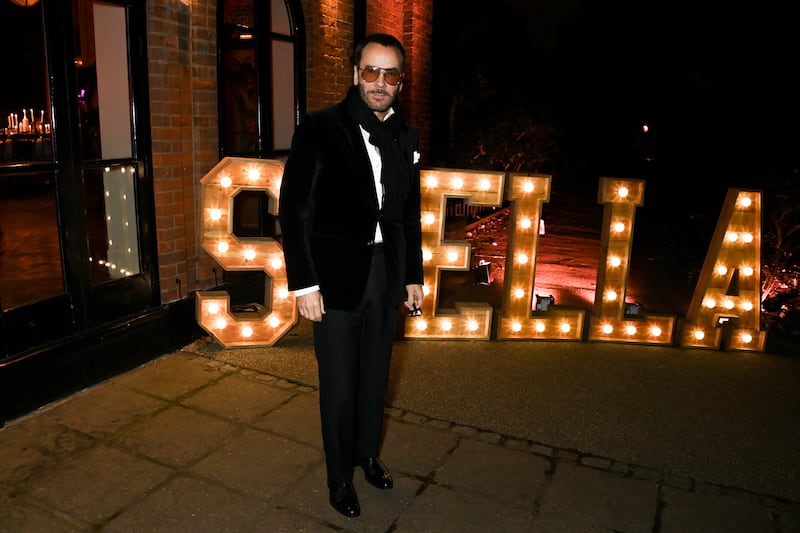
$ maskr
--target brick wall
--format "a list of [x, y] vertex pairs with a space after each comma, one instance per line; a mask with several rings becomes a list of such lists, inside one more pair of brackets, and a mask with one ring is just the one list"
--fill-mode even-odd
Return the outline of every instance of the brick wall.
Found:
[[354, 13], [354, 5], [353, 1], [331, 0], [301, 0], [306, 30], [306, 81], [307, 93], [306, 104], [309, 111], [340, 101], [352, 82], [352, 77], [349, 67], [349, 58], [352, 50]]
[[213, 286], [212, 259], [199, 248], [198, 179], [218, 162], [218, 145], [216, 73], [216, 2], [196, 2], [191, 8], [179, 0], [149, 0], [147, 21], [148, 59], [156, 223], [161, 299], [165, 302], [176, 300], [199, 288]]
[[[190, 295], [193, 291], [209, 289], [221, 280], [221, 271], [214, 275], [215, 262], [200, 247], [200, 180], [219, 160], [218, 138], [216, 48], [216, 0], [147, 0], [148, 60], [158, 255], [162, 302], [170, 302]], [[353, 44], [354, 2], [343, 0], [300, 0], [306, 31], [306, 108], [312, 110], [340, 101], [353, 81], [349, 60]], [[367, 0], [367, 32], [381, 31], [395, 35], [403, 42], [408, 55], [402, 102], [409, 121], [420, 130], [423, 162], [429, 138], [430, 72], [430, 46], [432, 26], [432, 0]]]

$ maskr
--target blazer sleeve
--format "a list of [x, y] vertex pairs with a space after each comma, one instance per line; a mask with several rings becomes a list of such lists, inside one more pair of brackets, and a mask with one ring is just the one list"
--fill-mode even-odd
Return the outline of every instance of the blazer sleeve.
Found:
[[423, 272], [421, 241], [421, 215], [420, 211], [421, 197], [420, 172], [420, 157], [416, 130], [412, 129], [411, 153], [408, 154], [412, 165], [412, 171], [411, 184], [406, 202], [404, 216], [404, 229], [406, 246], [405, 257], [405, 285], [416, 284], [423, 284], [424, 279]]
[[288, 281], [288, 289], [292, 291], [318, 285], [319, 281], [312, 258], [309, 240], [309, 217], [314, 189], [318, 175], [318, 160], [320, 147], [313, 116], [307, 115], [295, 131], [289, 156], [286, 162], [280, 189], [279, 208], [279, 220]]

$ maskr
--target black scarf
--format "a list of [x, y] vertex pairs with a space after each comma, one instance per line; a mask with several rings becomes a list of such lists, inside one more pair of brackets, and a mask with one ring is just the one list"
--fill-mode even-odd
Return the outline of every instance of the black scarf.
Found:
[[396, 194], [404, 177], [409, 175], [409, 165], [397, 143], [397, 135], [406, 123], [397, 100], [392, 106], [394, 111], [392, 115], [384, 121], [380, 121], [374, 113], [361, 98], [358, 87], [354, 85], [350, 87], [345, 100], [348, 115], [369, 133], [369, 143], [379, 148], [382, 164], [382, 170], [380, 180], [384, 187], [384, 209], [394, 210], [398, 208], [392, 197]]

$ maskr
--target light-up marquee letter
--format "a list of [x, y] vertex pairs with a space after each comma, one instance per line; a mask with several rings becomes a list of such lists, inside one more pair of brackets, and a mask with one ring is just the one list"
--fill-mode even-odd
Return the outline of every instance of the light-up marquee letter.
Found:
[[643, 204], [645, 181], [601, 178], [598, 193], [598, 203], [604, 204], [604, 215], [601, 242], [601, 252], [597, 277], [594, 315], [591, 319], [588, 340], [670, 345], [673, 340], [675, 317], [670, 315], [652, 315], [626, 316], [626, 295], [632, 245], [635, 208]]
[[581, 309], [560, 308], [552, 305], [547, 311], [533, 312], [534, 302], [535, 272], [539, 237], [539, 222], [541, 218], [543, 203], [549, 201], [551, 176], [541, 175], [533, 176], [512, 174], [507, 181], [507, 198], [511, 203], [511, 220], [506, 254], [503, 313], [498, 322], [497, 339], [518, 339], [581, 340], [585, 311]]
[[760, 272], [761, 242], [761, 193], [738, 189], [729, 189], [687, 314], [682, 334], [681, 345], [685, 347], [720, 348], [723, 328], [730, 333], [730, 338], [725, 339], [726, 349], [742, 351], [763, 351], [766, 339], [766, 332], [760, 330]]
[[424, 279], [424, 297], [422, 305], [422, 316], [405, 320], [405, 338], [472, 339], [488, 339], [491, 333], [492, 307], [485, 302], [471, 303], [456, 302], [455, 309], [437, 311], [439, 276], [440, 270], [468, 270], [470, 265], [471, 244], [464, 240], [452, 241], [443, 241], [447, 197], [465, 198], [471, 205], [499, 206], [502, 202], [505, 173], [499, 172], [483, 172], [463, 170], [432, 170], [421, 170], [421, 214]]
[[199, 325], [225, 347], [259, 345], [272, 345], [297, 323], [298, 317], [295, 298], [289, 294], [282, 249], [276, 240], [269, 238], [238, 238], [232, 232], [234, 197], [242, 190], [264, 191], [277, 201], [284, 166], [279, 161], [228, 157], [224, 159], [200, 180], [203, 186], [202, 247], [227, 271], [263, 270], [267, 277], [264, 312], [235, 314], [230, 311], [230, 296], [225, 291], [200, 291], [196, 293], [196, 314]]

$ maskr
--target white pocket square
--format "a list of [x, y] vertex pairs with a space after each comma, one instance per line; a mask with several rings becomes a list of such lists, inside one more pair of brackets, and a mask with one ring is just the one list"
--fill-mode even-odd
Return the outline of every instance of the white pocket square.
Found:
[[419, 162], [420, 160], [420, 154], [418, 151], [414, 151], [413, 154], [413, 163], [415, 164]]

